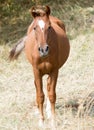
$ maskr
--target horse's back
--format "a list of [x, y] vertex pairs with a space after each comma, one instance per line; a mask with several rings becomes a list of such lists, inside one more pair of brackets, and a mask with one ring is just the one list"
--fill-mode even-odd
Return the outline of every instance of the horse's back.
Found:
[[65, 28], [65, 26], [63, 22], [59, 19], [55, 17], [51, 16], [50, 17], [50, 21], [55, 23], [65, 31], [66, 31]]

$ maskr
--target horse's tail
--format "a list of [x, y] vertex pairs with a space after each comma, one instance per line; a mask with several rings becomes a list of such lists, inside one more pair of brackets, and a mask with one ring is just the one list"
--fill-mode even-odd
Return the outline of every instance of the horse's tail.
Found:
[[18, 57], [21, 53], [25, 46], [25, 44], [27, 36], [26, 36], [22, 38], [21, 38], [13, 48], [10, 52], [9, 57], [10, 60], [14, 60], [18, 58]]

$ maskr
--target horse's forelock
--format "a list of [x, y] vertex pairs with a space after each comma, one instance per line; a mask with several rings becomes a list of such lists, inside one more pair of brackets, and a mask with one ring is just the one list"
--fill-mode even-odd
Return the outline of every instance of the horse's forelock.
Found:
[[35, 6], [37, 7], [32, 7], [31, 12], [31, 13], [34, 18], [38, 16], [42, 16], [41, 17], [45, 15], [49, 15], [50, 13], [50, 8], [47, 6]]
[[43, 10], [39, 9], [34, 10], [32, 11], [32, 15], [33, 17], [42, 16], [46, 15], [46, 14]]

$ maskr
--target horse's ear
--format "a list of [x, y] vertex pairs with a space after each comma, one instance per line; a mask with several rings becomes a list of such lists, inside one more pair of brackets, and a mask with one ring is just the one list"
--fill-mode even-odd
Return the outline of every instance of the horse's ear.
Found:
[[50, 7], [48, 6], [46, 6], [46, 14], [49, 16], [51, 12]]
[[31, 14], [35, 19], [36, 15], [36, 10], [34, 6], [31, 8]]

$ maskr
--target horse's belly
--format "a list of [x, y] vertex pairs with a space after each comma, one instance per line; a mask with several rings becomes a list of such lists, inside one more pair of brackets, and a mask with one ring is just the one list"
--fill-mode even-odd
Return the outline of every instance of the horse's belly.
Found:
[[55, 24], [53, 26], [56, 33], [56, 38], [58, 39], [53, 38], [56, 40], [53, 42], [57, 43], [58, 47], [56, 48], [53, 50], [57, 51], [55, 50], [58, 48], [58, 55], [57, 53], [58, 57], [57, 55], [58, 59], [58, 68], [60, 68], [66, 61], [69, 55], [70, 48], [69, 41], [64, 30]]
[[59, 68], [65, 63], [68, 58], [70, 49], [69, 42], [68, 41], [64, 43], [62, 43], [64, 44], [60, 46], [59, 51], [59, 56], [58, 54], [59, 58], [58, 57], [59, 60]]

